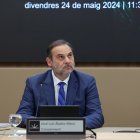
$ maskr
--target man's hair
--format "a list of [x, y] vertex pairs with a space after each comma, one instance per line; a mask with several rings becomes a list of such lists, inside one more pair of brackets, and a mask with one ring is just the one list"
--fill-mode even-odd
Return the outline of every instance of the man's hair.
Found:
[[57, 40], [53, 42], [48, 46], [47, 51], [47, 57], [51, 58], [52, 56], [52, 52], [51, 52], [53, 48], [54, 48], [61, 45], [68, 45], [71, 49], [73, 53], [73, 48], [71, 44], [68, 42], [62, 39], [59, 40]]

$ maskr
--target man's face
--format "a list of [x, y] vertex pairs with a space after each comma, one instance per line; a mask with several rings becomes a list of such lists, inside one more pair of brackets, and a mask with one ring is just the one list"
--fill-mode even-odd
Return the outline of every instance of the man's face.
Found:
[[68, 45], [64, 44], [65, 45], [61, 45], [53, 48], [51, 52], [52, 54], [52, 58], [48, 58], [46, 59], [48, 66], [52, 68], [54, 72], [55, 75], [60, 79], [66, 78], [73, 70], [74, 69], [74, 65], [75, 65], [73, 53], [71, 49]]

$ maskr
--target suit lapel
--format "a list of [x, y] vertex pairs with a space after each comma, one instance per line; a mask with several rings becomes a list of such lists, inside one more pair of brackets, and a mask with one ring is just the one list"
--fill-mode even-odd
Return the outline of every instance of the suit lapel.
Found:
[[[48, 105], [55, 105], [55, 96], [54, 85], [52, 76], [51, 71], [48, 71], [47, 76], [46, 74], [46, 79], [44, 80], [42, 88], [42, 92], [44, 95], [43, 97], [45, 98], [47, 106]], [[78, 87], [78, 81], [73, 71], [70, 76], [70, 78], [68, 84], [67, 94], [66, 101], [66, 105], [73, 105], [75, 100]]]
[[78, 88], [78, 82], [76, 77], [73, 72], [72, 72], [70, 76], [70, 78], [68, 84], [67, 94], [66, 101], [66, 105], [73, 105], [74, 101], [76, 97], [76, 93]]
[[53, 80], [52, 76], [51, 71], [48, 71], [48, 75], [46, 77], [45, 82], [44, 80], [43, 93], [44, 93], [47, 100], [47, 104], [50, 105], [55, 105], [55, 94]]

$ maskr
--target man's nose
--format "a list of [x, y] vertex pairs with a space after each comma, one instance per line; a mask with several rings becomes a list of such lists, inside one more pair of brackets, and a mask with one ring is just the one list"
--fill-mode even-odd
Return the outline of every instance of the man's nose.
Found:
[[67, 57], [66, 56], [65, 61], [66, 63], [70, 63], [70, 59]]

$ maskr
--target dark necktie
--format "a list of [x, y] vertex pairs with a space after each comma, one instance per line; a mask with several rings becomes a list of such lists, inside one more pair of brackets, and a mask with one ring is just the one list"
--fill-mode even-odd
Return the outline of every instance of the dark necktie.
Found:
[[58, 104], [59, 106], [64, 105], [65, 105], [65, 94], [64, 87], [65, 83], [63, 82], [58, 83], [59, 87], [60, 85], [58, 96]]

